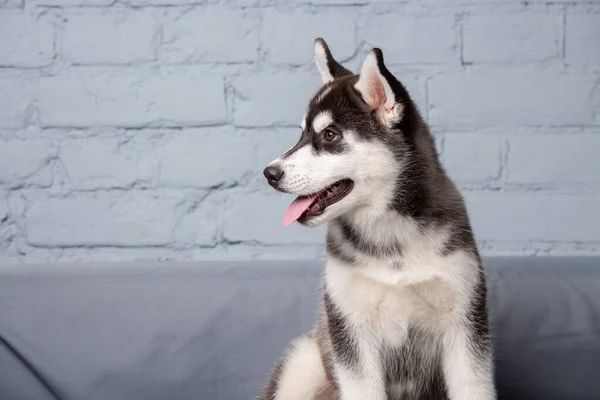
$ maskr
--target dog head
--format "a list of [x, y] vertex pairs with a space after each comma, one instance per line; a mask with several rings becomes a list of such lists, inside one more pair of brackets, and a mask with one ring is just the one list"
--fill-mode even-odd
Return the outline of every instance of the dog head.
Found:
[[374, 212], [386, 212], [398, 191], [398, 175], [410, 158], [410, 136], [421, 119], [405, 88], [386, 68], [381, 50], [374, 48], [365, 59], [359, 74], [353, 74], [334, 59], [325, 41], [319, 37], [315, 42], [314, 56], [316, 65], [322, 80], [322, 85], [310, 101], [301, 124], [303, 133], [297, 143], [265, 168], [264, 174], [271, 186], [282, 192], [300, 196], [289, 206], [284, 218], [284, 224], [288, 225], [296, 221], [307, 226], [320, 225], [344, 214], [364, 209]]

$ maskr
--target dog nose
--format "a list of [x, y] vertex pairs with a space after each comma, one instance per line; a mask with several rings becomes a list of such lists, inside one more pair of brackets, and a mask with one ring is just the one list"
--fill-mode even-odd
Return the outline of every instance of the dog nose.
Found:
[[263, 173], [264, 175], [267, 179], [270, 185], [273, 185], [280, 181], [284, 174], [283, 170], [280, 168], [272, 166], [269, 166], [264, 169]]

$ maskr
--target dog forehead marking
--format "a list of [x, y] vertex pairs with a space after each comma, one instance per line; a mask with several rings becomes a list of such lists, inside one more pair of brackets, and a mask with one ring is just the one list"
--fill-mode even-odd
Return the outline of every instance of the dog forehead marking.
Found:
[[329, 111], [322, 111], [314, 117], [312, 123], [313, 128], [314, 132], [320, 132], [328, 126], [333, 123], [333, 117], [331, 112]]

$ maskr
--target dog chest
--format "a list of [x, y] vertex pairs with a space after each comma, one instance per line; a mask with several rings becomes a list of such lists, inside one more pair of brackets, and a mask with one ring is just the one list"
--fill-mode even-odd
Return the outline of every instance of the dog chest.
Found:
[[328, 293], [345, 317], [358, 328], [363, 327], [374, 332], [387, 343], [402, 342], [403, 336], [411, 325], [427, 326], [435, 329], [442, 323], [455, 306], [457, 293], [449, 282], [441, 275], [435, 274], [433, 269], [420, 275], [418, 280], [408, 271], [401, 271], [385, 265], [370, 265], [366, 268], [350, 267], [334, 259], [327, 262], [326, 275], [326, 285]]

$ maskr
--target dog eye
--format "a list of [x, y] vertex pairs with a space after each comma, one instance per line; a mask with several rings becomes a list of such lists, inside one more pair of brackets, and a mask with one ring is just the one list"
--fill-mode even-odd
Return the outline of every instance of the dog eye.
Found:
[[327, 141], [332, 141], [337, 137], [336, 133], [328, 129], [326, 129], [323, 134], [324, 139]]

